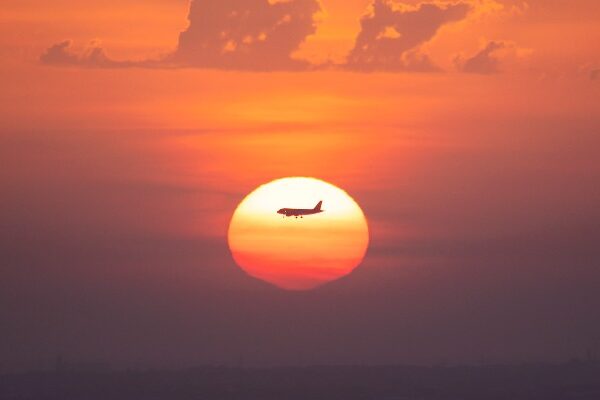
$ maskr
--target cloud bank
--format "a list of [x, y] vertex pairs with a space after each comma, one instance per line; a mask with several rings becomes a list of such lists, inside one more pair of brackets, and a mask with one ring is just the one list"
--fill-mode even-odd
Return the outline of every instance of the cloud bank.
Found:
[[158, 60], [128, 61], [111, 60], [97, 43], [93, 43], [79, 55], [71, 49], [72, 41], [66, 40], [53, 45], [40, 57], [40, 62], [47, 65], [64, 65], [104, 68], [139, 67], [192, 67], [243, 70], [298, 70], [307, 69], [312, 66], [306, 61], [294, 59], [292, 55], [306, 38], [316, 31], [316, 15], [321, 9], [318, 0], [235, 0], [205, 1], [193, 0], [190, 7], [188, 28], [180, 34], [177, 48], [170, 54]]
[[465, 73], [478, 74], [494, 74], [503, 72], [509, 66], [513, 69], [517, 69], [523, 66], [524, 61], [526, 61], [532, 53], [532, 49], [521, 48], [515, 42], [509, 41], [494, 40], [486, 43], [481, 50], [469, 57], [465, 57], [460, 54], [455, 58], [455, 64], [458, 70]]
[[506, 43], [499, 41], [490, 41], [484, 48], [471, 57], [463, 60], [461, 56], [457, 57], [456, 62], [457, 67], [463, 72], [467, 73], [488, 74], [498, 73], [500, 70], [499, 68], [500, 60], [497, 52], [506, 48]]
[[109, 58], [106, 54], [103, 48], [99, 46], [98, 42], [91, 42], [87, 48], [80, 53], [75, 52], [72, 48], [72, 43], [69, 39], [50, 46], [40, 57], [40, 62], [47, 65], [54, 65], [90, 67], [107, 68], [128, 67], [133, 65], [134, 63], [127, 61], [116, 61]]
[[[74, 66], [97, 68], [177, 68], [186, 67], [257, 71], [306, 70], [336, 68], [365, 72], [376, 71], [410, 71], [429, 72], [441, 70], [423, 50], [423, 46], [434, 38], [444, 25], [463, 20], [481, 9], [487, 10], [489, 3], [474, 3], [468, 0], [449, 2], [432, 1], [409, 5], [391, 0], [374, 0], [370, 8], [370, 12], [361, 19], [361, 29], [356, 38], [354, 46], [343, 64], [316, 65], [304, 60], [294, 58], [294, 54], [308, 37], [316, 32], [317, 26], [316, 17], [321, 10], [319, 0], [238, 0], [208, 1], [192, 0], [188, 17], [189, 25], [180, 35], [176, 49], [160, 59], [136, 61], [122, 61], [111, 59], [97, 42], [93, 42], [81, 52], [75, 52], [69, 39], [49, 47], [40, 58], [40, 62], [47, 65]], [[516, 47], [511, 42], [491, 41], [477, 53], [469, 57], [458, 56], [454, 61], [458, 69], [466, 73], [492, 74], [500, 71], [500, 62]]]
[[316, 30], [315, 16], [321, 9], [318, 0], [294, 0], [288, 1], [258, 0], [222, 0], [217, 2], [193, 1], [190, 8], [188, 29], [180, 34], [178, 47], [172, 56], [173, 61], [180, 64], [199, 67], [208, 67], [226, 69], [259, 70], [275, 70], [306, 69], [309, 62], [293, 59], [292, 55], [309, 35], [314, 34]]
[[372, 12], [361, 19], [361, 29], [354, 46], [347, 59], [347, 66], [352, 69], [369, 71], [376, 70], [405, 70], [430, 71], [438, 69], [431, 61], [427, 55], [421, 53], [419, 49], [421, 45], [432, 39], [443, 25], [451, 22], [458, 21], [466, 17], [471, 8], [469, 4], [463, 2], [442, 4], [434, 3], [422, 3], [414, 7], [387, 0], [375, 0], [372, 7]]

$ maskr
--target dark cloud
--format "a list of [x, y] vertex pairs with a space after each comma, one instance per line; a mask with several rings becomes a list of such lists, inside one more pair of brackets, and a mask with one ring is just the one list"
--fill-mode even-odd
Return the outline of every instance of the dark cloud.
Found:
[[218, 2], [193, 1], [190, 7], [188, 28], [180, 34], [178, 45], [174, 52], [156, 60], [128, 61], [119, 61], [109, 58], [102, 47], [94, 42], [80, 54], [71, 49], [71, 41], [67, 40], [51, 46], [40, 58], [41, 62], [48, 65], [71, 65], [102, 68], [145, 67], [169, 68], [174, 67], [195, 67], [240, 70], [300, 70], [310, 68], [309, 62], [294, 59], [292, 55], [306, 38], [316, 31], [315, 15], [321, 10], [318, 0], [223, 0]]
[[321, 9], [318, 0], [295, 0], [283, 1], [261, 0], [223, 0], [218, 2], [192, 1], [188, 19], [190, 23], [188, 29], [180, 34], [178, 47], [172, 57], [175, 62], [192, 66], [230, 69], [253, 70], [276, 70], [305, 69], [310, 65], [306, 62], [293, 59], [292, 55], [306, 38], [316, 31], [315, 14]]
[[79, 53], [72, 50], [72, 43], [69, 39], [53, 45], [44, 52], [39, 59], [41, 63], [49, 65], [71, 65], [87, 67], [110, 68], [133, 66], [133, 62], [123, 61], [116, 61], [109, 58], [102, 47], [96, 42], [91, 42], [85, 50]]
[[419, 51], [420, 46], [432, 39], [443, 25], [454, 21], [458, 21], [466, 17], [471, 8], [469, 4], [463, 2], [446, 4], [430, 3], [422, 3], [415, 7], [399, 4], [389, 0], [375, 0], [370, 14], [362, 18], [361, 23], [362, 28], [356, 40], [355, 46], [348, 56], [347, 63], [348, 68], [360, 70], [406, 70], [429, 71], [437, 69], [428, 57]]
[[[150, 67], [166, 68], [173, 67], [194, 67], [239, 70], [304, 70], [318, 67], [306, 61], [293, 58], [293, 54], [307, 38], [316, 31], [315, 15], [321, 10], [319, 0], [227, 0], [219, 2], [204, 2], [193, 0], [190, 7], [188, 28], [180, 34], [178, 46], [172, 53], [156, 60], [122, 61], [111, 59], [97, 42], [92, 42], [86, 49], [79, 53], [72, 50], [71, 41], [64, 41], [51, 46], [40, 58], [41, 62], [48, 65], [69, 65], [100, 68]], [[388, 0], [377, 0], [372, 4], [373, 12], [361, 19], [362, 29], [344, 67], [356, 70], [386, 70], [435, 71], [440, 70], [429, 57], [421, 51], [421, 46], [433, 38], [441, 27], [445, 24], [465, 18], [471, 8], [467, 2], [449, 3], [422, 3], [416, 6], [410, 6]]]
[[473, 56], [464, 60], [460, 57], [457, 57], [456, 62], [457, 67], [462, 71], [468, 73], [487, 74], [491, 74], [500, 72], [499, 65], [500, 67], [500, 59], [497, 54], [498, 51], [506, 48], [506, 43], [499, 41], [490, 41], [485, 47]]

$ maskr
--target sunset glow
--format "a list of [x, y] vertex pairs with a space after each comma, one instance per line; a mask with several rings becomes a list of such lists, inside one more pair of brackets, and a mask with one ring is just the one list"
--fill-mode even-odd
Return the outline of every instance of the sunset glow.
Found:
[[[348, 274], [363, 260], [368, 244], [368, 228], [364, 214], [356, 202], [344, 191], [328, 183], [312, 178], [284, 178], [263, 185], [248, 195], [237, 208], [230, 223], [228, 237], [229, 244], [232, 254], [238, 265], [250, 275], [286, 289], [299, 290], [310, 289]], [[303, 218], [284, 218], [275, 212], [282, 208], [312, 208], [319, 201], [323, 201], [324, 213]]]
[[[483, 357], [497, 364], [580, 359], [586, 351], [600, 356], [600, 189], [600, 0], [1, 0], [0, 27], [0, 398], [3, 369], [45, 370], [58, 355], [75, 362], [105, 360], [118, 370], [130, 367], [224, 365], [265, 366], [282, 365], [454, 365], [478, 363]], [[324, 213], [284, 218], [278, 209], [311, 209], [321, 200]], [[426, 398], [415, 393], [379, 398]]]

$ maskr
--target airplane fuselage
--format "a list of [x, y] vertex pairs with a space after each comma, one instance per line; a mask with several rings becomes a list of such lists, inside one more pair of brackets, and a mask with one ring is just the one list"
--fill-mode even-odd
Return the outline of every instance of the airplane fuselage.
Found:
[[321, 208], [322, 202], [319, 202], [315, 208], [311, 209], [301, 209], [287, 208], [283, 208], [277, 211], [277, 213], [282, 215], [285, 217], [300, 217], [317, 214], [324, 212]]
[[283, 208], [278, 211], [278, 214], [281, 214], [288, 217], [295, 216], [300, 216], [311, 215], [321, 213], [325, 211], [323, 210], [303, 209], [297, 209]]

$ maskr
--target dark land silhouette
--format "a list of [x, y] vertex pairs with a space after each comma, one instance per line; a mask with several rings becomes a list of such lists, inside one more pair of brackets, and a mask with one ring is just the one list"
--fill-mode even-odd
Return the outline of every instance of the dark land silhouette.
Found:
[[158, 400], [195, 399], [262, 399], [421, 399], [471, 399], [484, 400], [493, 399], [600, 400], [600, 363], [596, 361], [573, 361], [558, 365], [435, 366], [431, 367], [403, 366], [332, 366], [256, 368], [203, 367], [180, 370], [113, 371], [106, 368], [91, 369], [59, 368], [55, 371], [0, 374], [0, 399], [43, 399], [52, 400], [75, 399], [154, 399]]

